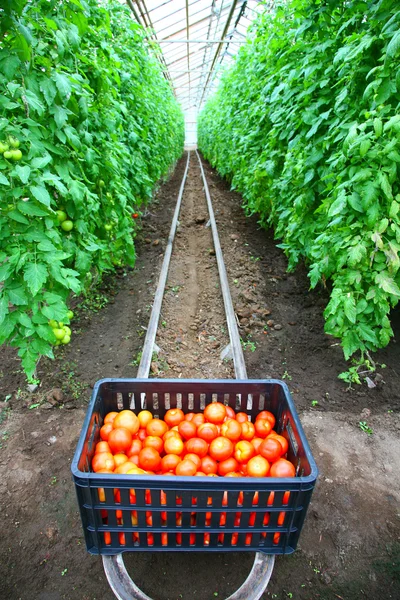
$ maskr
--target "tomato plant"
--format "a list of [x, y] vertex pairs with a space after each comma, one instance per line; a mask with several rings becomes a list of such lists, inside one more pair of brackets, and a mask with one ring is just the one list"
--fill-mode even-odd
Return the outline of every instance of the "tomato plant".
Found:
[[27, 376], [32, 378], [39, 356], [54, 357], [54, 346], [70, 341], [49, 325], [49, 321], [62, 322], [67, 327], [71, 319], [68, 309], [69, 297], [89, 288], [93, 280], [120, 264], [135, 265], [134, 239], [137, 223], [131, 216], [150, 200], [154, 186], [181, 154], [183, 147], [183, 116], [169, 85], [163, 76], [157, 59], [149, 53], [142, 28], [132, 19], [128, 8], [117, 1], [78, 0], [62, 3], [52, 0], [3, 2], [0, 11], [0, 278], [0, 341], [16, 347]]
[[[370, 0], [359, 3], [327, 2], [322, 5], [311, 0], [290, 0], [262, 13], [232, 67], [223, 75], [218, 91], [207, 103], [199, 118], [198, 136], [199, 146], [205, 156], [243, 197], [246, 214], [257, 213], [265, 227], [275, 226], [275, 234], [288, 258], [290, 271], [303, 259], [308, 265], [311, 288], [320, 285], [330, 290], [330, 299], [324, 311], [326, 332], [340, 339], [345, 358], [355, 356], [358, 364], [367, 363], [368, 353], [387, 345], [393, 334], [388, 314], [400, 299], [400, 114], [399, 110], [400, 34], [400, 10], [397, 0]], [[341, 378], [360, 382], [359, 373], [348, 370]]]

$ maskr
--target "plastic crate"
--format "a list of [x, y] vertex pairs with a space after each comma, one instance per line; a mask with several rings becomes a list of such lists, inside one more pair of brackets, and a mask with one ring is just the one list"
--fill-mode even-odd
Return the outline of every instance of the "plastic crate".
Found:
[[[96, 382], [72, 464], [72, 469], [88, 552], [95, 554], [114, 554], [126, 551], [259, 551], [271, 554], [289, 554], [295, 550], [317, 476], [317, 469], [287, 386], [279, 380], [225, 380], [106, 379]], [[296, 477], [284, 479], [274, 478], [240, 478], [97, 474], [89, 471], [103, 418], [108, 412], [130, 408], [136, 413], [145, 408], [161, 419], [169, 408], [180, 407], [185, 412], [198, 412], [213, 401], [222, 402], [236, 410], [245, 411], [253, 422], [261, 410], [270, 410], [277, 419], [275, 429], [289, 440], [288, 458], [296, 467]]]

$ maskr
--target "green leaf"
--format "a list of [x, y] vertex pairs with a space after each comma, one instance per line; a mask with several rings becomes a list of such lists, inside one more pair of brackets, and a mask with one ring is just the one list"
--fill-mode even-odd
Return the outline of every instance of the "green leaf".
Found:
[[25, 291], [23, 287], [24, 286], [17, 286], [12, 288], [8, 288], [8, 292], [9, 300], [10, 303], [17, 306], [21, 305], [25, 305], [28, 304], [28, 299]]
[[355, 301], [353, 296], [349, 293], [345, 297], [343, 305], [344, 307], [344, 312], [346, 316], [351, 323], [355, 323], [356, 322], [357, 314]]
[[54, 252], [57, 250], [55, 246], [53, 245], [51, 241], [47, 239], [48, 240], [44, 240], [38, 244], [38, 249], [42, 251], [49, 252]]
[[356, 266], [366, 254], [366, 249], [365, 247], [361, 242], [350, 248], [348, 254], [348, 261], [350, 266]]
[[26, 353], [24, 355], [22, 359], [22, 365], [28, 377], [32, 377], [33, 376], [35, 372], [36, 366], [39, 356], [39, 354], [28, 349]]
[[37, 216], [39, 217], [44, 216], [48, 216], [49, 213], [36, 205], [31, 201], [20, 201], [17, 206], [20, 211], [26, 215], [33, 216]]
[[32, 262], [26, 264], [24, 271], [24, 278], [33, 296], [35, 296], [42, 287], [46, 280], [48, 276], [48, 272], [46, 266], [43, 264]]
[[375, 333], [371, 327], [365, 323], [361, 322], [360, 322], [357, 327], [357, 332], [359, 336], [363, 339], [372, 343], [375, 345], [379, 344], [378, 343], [378, 339]]
[[51, 198], [47, 190], [44, 186], [30, 186], [30, 190], [33, 196], [41, 203], [50, 208]]
[[61, 302], [60, 303], [42, 307], [42, 313], [48, 320], [53, 319], [58, 321], [62, 321], [66, 317], [67, 309], [66, 303]]
[[7, 216], [13, 220], [26, 225], [29, 225], [29, 221], [19, 212], [15, 210], [13, 210], [9, 212]]
[[392, 295], [400, 297], [400, 289], [394, 280], [387, 271], [382, 271], [384, 272], [378, 273], [375, 277], [375, 281], [378, 286], [386, 292]]
[[19, 323], [25, 327], [30, 328], [32, 327], [32, 322], [30, 318], [27, 313], [23, 312], [22, 311], [19, 315]]
[[57, 88], [61, 98], [67, 99], [70, 94], [72, 90], [70, 80], [65, 74], [61, 73], [55, 72], [52, 76]]
[[57, 125], [60, 129], [64, 126], [68, 119], [68, 111], [65, 109], [59, 106], [55, 106], [54, 109], [54, 118]]
[[343, 336], [342, 343], [343, 351], [347, 361], [360, 347], [360, 339], [355, 332], [351, 330], [347, 330]]
[[9, 186], [10, 184], [9, 180], [1, 173], [0, 174], [0, 184]]
[[32, 168], [39, 169], [43, 169], [48, 163], [52, 162], [52, 158], [50, 154], [46, 154], [45, 156], [39, 157], [34, 158], [31, 163]]
[[4, 294], [0, 299], [0, 325], [3, 323], [9, 311], [8, 307], [8, 303], [9, 303], [8, 299]]
[[397, 217], [397, 215], [400, 209], [400, 205], [397, 201], [393, 200], [391, 204], [390, 210], [389, 213], [389, 217], [393, 219]]
[[397, 31], [392, 38], [387, 47], [386, 52], [387, 56], [391, 57], [392, 59], [397, 54], [400, 48], [400, 31]]
[[37, 113], [41, 117], [44, 113], [44, 106], [40, 101], [40, 100], [36, 94], [29, 90], [25, 90], [25, 97], [30, 109]]
[[18, 165], [14, 168], [19, 178], [24, 185], [28, 182], [31, 170], [29, 166], [22, 166]]

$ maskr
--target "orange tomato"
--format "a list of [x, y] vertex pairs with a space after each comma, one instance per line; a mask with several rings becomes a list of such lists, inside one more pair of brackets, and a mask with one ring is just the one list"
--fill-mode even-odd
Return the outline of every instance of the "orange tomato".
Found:
[[142, 442], [138, 439], [133, 439], [132, 442], [131, 446], [126, 452], [126, 453], [129, 459], [130, 458], [135, 455], [138, 455], [143, 446]]
[[208, 451], [208, 444], [205, 440], [195, 437], [188, 440], [185, 444], [185, 449], [187, 453], [192, 453], [197, 454], [201, 458], [207, 455]]
[[231, 440], [222, 436], [220, 436], [211, 441], [209, 448], [209, 455], [213, 458], [218, 461], [222, 461], [228, 459], [233, 454], [234, 450], [234, 446]]
[[295, 477], [295, 468], [293, 464], [289, 461], [283, 458], [279, 458], [271, 467], [270, 474], [271, 477], [279, 477], [277, 478], [286, 477]]
[[153, 416], [151, 412], [147, 410], [142, 410], [137, 415], [139, 420], [140, 426], [141, 429], [145, 429], [147, 425], [153, 418]]
[[197, 428], [197, 437], [205, 440], [205, 441], [209, 443], [219, 435], [218, 429], [216, 425], [211, 423], [202, 423], [204, 424], [200, 424]]
[[169, 428], [167, 424], [163, 421], [159, 419], [153, 419], [147, 424], [146, 428], [146, 432], [148, 436], [157, 436], [161, 438], [162, 438], [164, 434], [168, 431]]
[[271, 427], [272, 429], [275, 425], [276, 421], [274, 414], [269, 411], [266, 410], [262, 411], [257, 415], [256, 420], [261, 419], [266, 419], [270, 421], [271, 423]]
[[205, 407], [204, 412], [204, 416], [206, 421], [216, 424], [223, 423], [226, 416], [226, 406], [219, 402], [212, 402]]
[[166, 454], [161, 460], [161, 469], [163, 473], [165, 473], [169, 471], [173, 471], [174, 472], [177, 466], [181, 461], [181, 457], [175, 454]]
[[114, 455], [115, 466], [116, 468], [125, 463], [128, 462], [128, 458], [125, 454], [121, 453], [118, 453]]
[[139, 466], [143, 469], [147, 471], [148, 470], [154, 471], [158, 470], [161, 464], [161, 458], [159, 452], [155, 448], [151, 447], [145, 447], [140, 451], [139, 456]]
[[134, 412], [130, 410], [123, 410], [114, 418], [113, 425], [114, 429], [119, 428], [123, 428], [128, 429], [133, 436], [137, 433], [140, 427], [140, 422], [138, 418]]
[[201, 466], [200, 464], [201, 471], [207, 475], [211, 473], [217, 473], [218, 469], [218, 465], [217, 461], [210, 456], [206, 454], [201, 460]]
[[[220, 462], [218, 465], [218, 474], [221, 476], [225, 476], [229, 474], [231, 477], [233, 472], [234, 474], [238, 468], [239, 464], [237, 460], [232, 456], [231, 457], [225, 460]], [[236, 473], [235, 475], [232, 476], [236, 476]]]
[[282, 454], [282, 446], [278, 439], [272, 437], [268, 437], [262, 441], [259, 447], [259, 454], [265, 458], [271, 463], [274, 462], [280, 458]]
[[195, 464], [192, 460], [186, 458], [180, 462], [177, 466], [175, 471], [176, 475], [183, 476], [193, 476], [196, 474], [197, 468]]
[[184, 448], [184, 444], [182, 440], [179, 436], [180, 435], [174, 435], [176, 436], [172, 436], [165, 440], [164, 445], [164, 449], [167, 454], [174, 454], [179, 456], [183, 454]]
[[234, 419], [236, 418], [236, 414], [233, 408], [229, 406], [226, 406], [226, 418], [230, 418]]
[[255, 449], [253, 445], [249, 442], [245, 440], [240, 440], [242, 441], [237, 442], [235, 446], [234, 456], [237, 461], [242, 464], [246, 463], [253, 457], [255, 453]]
[[184, 440], [187, 440], [196, 437], [197, 429], [196, 425], [190, 421], [185, 420], [179, 424], [178, 429], [179, 433]]
[[98, 472], [101, 470], [113, 470], [115, 467], [115, 463], [114, 456], [109, 452], [100, 452], [102, 453], [95, 454], [92, 460], [92, 468], [94, 472]]
[[105, 416], [104, 419], [103, 423], [113, 423], [113, 422], [115, 418], [119, 413], [115, 411], [112, 411]]
[[257, 436], [264, 439], [264, 438], [268, 436], [272, 429], [271, 423], [269, 420], [265, 419], [257, 419], [254, 425], [255, 429], [255, 432]]
[[247, 473], [249, 477], [266, 477], [270, 470], [270, 465], [268, 461], [264, 457], [257, 455], [250, 459], [247, 464]]
[[248, 421], [241, 423], [241, 439], [245, 440], [250, 441], [254, 438], [255, 434], [255, 428], [253, 423], [249, 421]]
[[108, 441], [110, 448], [113, 453], [117, 453], [124, 452], [130, 448], [132, 443], [132, 435], [129, 429], [121, 427], [118, 428], [114, 428], [110, 433], [108, 437]]
[[199, 455], [194, 453], [187, 453], [184, 458], [192, 461], [196, 465], [197, 469], [199, 469], [201, 464], [201, 459]]
[[165, 433], [162, 438], [164, 442], [169, 438], [172, 437], [178, 437], [180, 440], [181, 438], [181, 437], [178, 431], [179, 430], [177, 430], [173, 428]]
[[151, 436], [151, 435], [146, 437], [143, 443], [143, 447], [152, 447], [154, 448], [161, 454], [164, 448], [164, 443], [162, 439], [160, 437], [156, 436]]
[[196, 426], [197, 427], [205, 422], [205, 418], [203, 413], [196, 413], [193, 417], [193, 419], [191, 420]]
[[243, 412], [238, 412], [236, 415], [236, 419], [240, 424], [245, 423], [248, 421], [248, 417], [247, 413]]
[[274, 433], [270, 432], [272, 433], [268, 436], [271, 437], [272, 437], [276, 439], [281, 443], [282, 447], [282, 455], [284, 455], [287, 453], [288, 449], [288, 440], [284, 437], [283, 436], [276, 433]]
[[195, 413], [191, 412], [186, 414], [185, 415], [185, 420], [187, 421], [191, 421], [195, 415]]
[[122, 464], [115, 469], [115, 473], [120, 474], [126, 474], [128, 471], [136, 466], [132, 460], [128, 460], [128, 461]]
[[169, 409], [166, 413], [164, 417], [164, 420], [170, 428], [177, 425], [185, 419], [185, 416], [182, 410], [178, 408], [172, 408], [174, 409]]
[[102, 441], [97, 443], [95, 449], [95, 453], [108, 452], [110, 452], [110, 448], [108, 442], [106, 441]]
[[111, 423], [105, 423], [100, 429], [100, 436], [103, 441], [107, 441], [108, 439], [109, 434], [113, 429], [113, 424]]
[[263, 441], [263, 439], [258, 437], [254, 437], [251, 441], [251, 443], [253, 446], [255, 450], [255, 453], [258, 454], [259, 452], [259, 448], [261, 444]]
[[221, 435], [229, 439], [234, 442], [238, 441], [242, 434], [242, 428], [241, 424], [237, 421], [233, 419], [228, 419], [223, 422], [221, 429]]

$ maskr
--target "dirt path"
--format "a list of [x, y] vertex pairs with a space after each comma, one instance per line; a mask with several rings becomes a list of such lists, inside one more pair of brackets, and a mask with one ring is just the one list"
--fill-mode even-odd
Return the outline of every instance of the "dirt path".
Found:
[[[304, 600], [376, 600], [400, 597], [399, 505], [400, 497], [399, 343], [392, 342], [376, 359], [388, 366], [379, 372], [374, 390], [362, 386], [348, 391], [336, 375], [345, 368], [340, 349], [323, 331], [322, 311], [328, 297], [323, 290], [311, 292], [303, 269], [287, 275], [285, 257], [275, 244], [271, 233], [259, 230], [255, 218], [246, 219], [240, 207], [241, 199], [206, 166], [207, 174], [236, 311], [240, 323], [249, 377], [283, 377], [291, 389], [321, 473], [296, 554], [278, 560], [265, 598]], [[100, 558], [86, 554], [69, 467], [93, 383], [103, 377], [134, 377], [185, 162], [182, 158], [169, 182], [163, 185], [143, 222], [143, 231], [137, 239], [138, 260], [134, 271], [121, 271], [85, 303], [77, 312], [73, 341], [54, 362], [42, 361], [40, 367], [41, 386], [36, 394], [27, 394], [14, 352], [1, 348], [2, 376], [0, 382], [0, 493], [3, 522], [0, 552], [0, 597], [9, 600], [110, 600], [114, 597], [105, 579]], [[212, 245], [204, 196], [194, 155], [184, 199], [157, 340], [162, 352], [152, 361], [153, 377], [232, 377], [232, 364], [219, 360], [220, 352], [227, 342], [215, 257], [210, 252]], [[246, 578], [254, 557], [250, 554], [143, 553], [129, 556], [126, 561], [137, 583], [155, 600], [208, 600], [227, 597]], [[396, 339], [400, 340], [400, 310], [393, 317]], [[359, 422], [365, 422], [372, 433], [361, 431]]]

